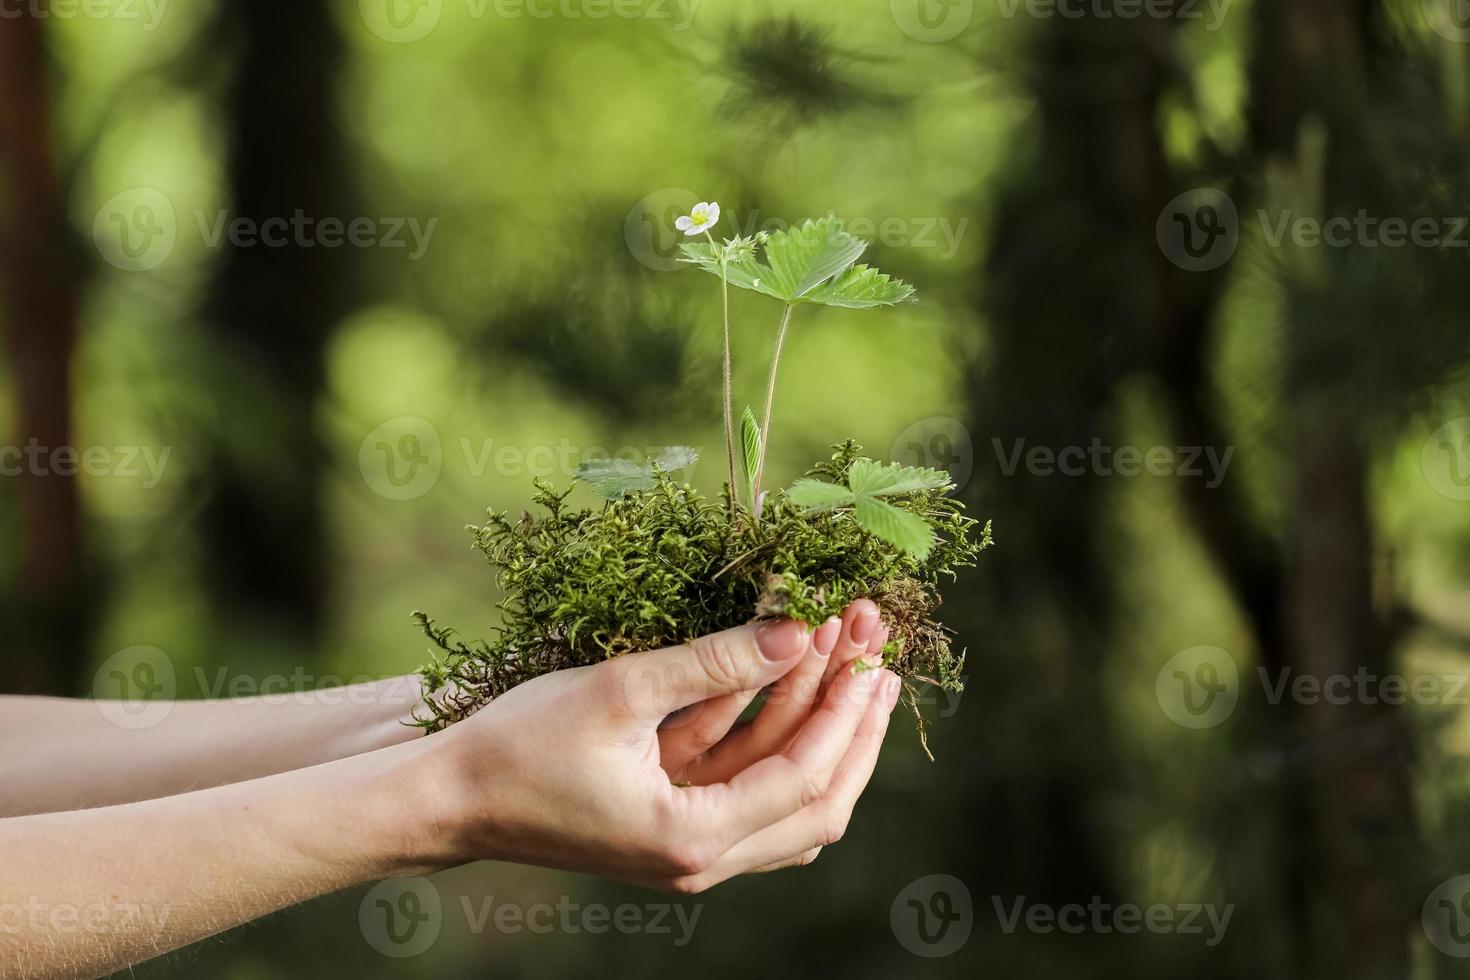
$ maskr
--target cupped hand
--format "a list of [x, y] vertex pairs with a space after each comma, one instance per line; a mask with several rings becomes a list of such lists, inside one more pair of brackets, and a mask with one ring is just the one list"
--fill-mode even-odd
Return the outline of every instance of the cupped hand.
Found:
[[[862, 601], [814, 633], [791, 621], [755, 624], [707, 636], [680, 647], [619, 657], [597, 666], [559, 671], [520, 685], [440, 736], [440, 758], [446, 762], [437, 814], [457, 861], [491, 858], [603, 874], [675, 891], [697, 892], [737, 874], [809, 862], [821, 847], [838, 839], [874, 767], [901, 682], [888, 669], [838, 670], [863, 654], [877, 654], [887, 636], [874, 605]], [[755, 694], [769, 687], [768, 702], [752, 722], [730, 730]]]

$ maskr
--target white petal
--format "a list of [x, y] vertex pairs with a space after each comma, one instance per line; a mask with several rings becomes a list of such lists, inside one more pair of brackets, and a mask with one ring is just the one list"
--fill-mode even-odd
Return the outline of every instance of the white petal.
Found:
[[719, 220], [721, 212], [719, 204], [715, 202], [711, 202], [705, 205], [708, 215], [708, 223], [711, 225], [717, 224]]
[[693, 219], [688, 216], [681, 216], [676, 219], [675, 224], [676, 229], [681, 230], [689, 233], [693, 225]]

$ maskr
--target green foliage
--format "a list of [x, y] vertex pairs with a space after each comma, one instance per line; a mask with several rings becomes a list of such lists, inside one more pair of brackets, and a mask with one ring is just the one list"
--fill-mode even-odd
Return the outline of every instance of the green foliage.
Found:
[[[769, 495], [760, 520], [713, 502], [655, 470], [651, 489], [631, 489], [595, 510], [569, 508], [565, 492], [538, 481], [535, 503], [541, 512], [514, 517], [492, 511], [484, 525], [472, 528], [475, 543], [494, 567], [503, 593], [502, 622], [485, 642], [465, 643], [422, 613], [414, 614], [443, 656], [422, 671], [429, 690], [423, 726], [431, 730], [452, 723], [517, 684], [553, 670], [596, 663], [619, 654], [667, 647], [759, 618], [792, 617], [815, 627], [860, 597], [878, 601], [893, 632], [884, 661], [905, 677], [959, 690], [963, 656], [952, 653], [947, 632], [934, 620], [938, 586], [992, 543], [988, 524], [976, 540], [976, 524], [935, 479], [889, 478], [891, 509], [932, 529], [933, 545], [923, 555], [902, 549], [869, 529], [851, 508], [805, 508], [780, 490]], [[849, 483], [873, 470], [850, 441], [811, 474]], [[917, 714], [917, 696], [910, 687], [908, 701]]]
[[914, 288], [866, 265], [854, 265], [866, 249], [867, 243], [846, 231], [840, 219], [830, 217], [807, 221], [790, 229], [765, 235], [762, 255], [758, 255], [755, 240], [737, 238], [722, 248], [709, 243], [683, 244], [684, 260], [716, 276], [728, 275], [728, 284], [765, 294], [788, 304], [808, 304], [855, 308], [890, 306], [913, 298]]
[[746, 481], [747, 502], [753, 513], [757, 508], [755, 480], [760, 468], [762, 456], [762, 442], [759, 424], [751, 408], [747, 406], [744, 410], [741, 421], [741, 432], [743, 456], [743, 468]]
[[652, 489], [656, 485], [658, 475], [674, 473], [692, 467], [698, 459], [698, 453], [690, 447], [676, 446], [667, 448], [657, 457], [644, 464], [640, 464], [621, 458], [598, 459], [582, 463], [578, 468], [577, 479], [588, 484], [596, 495], [607, 500], [619, 500], [631, 491]]
[[847, 485], [804, 479], [797, 482], [788, 493], [789, 500], [809, 513], [851, 507], [858, 523], [864, 528], [906, 553], [922, 558], [927, 557], [934, 543], [934, 532], [925, 514], [909, 511], [877, 498], [948, 488], [950, 479], [947, 473], [933, 469], [908, 467], [895, 463], [881, 464], [866, 458], [852, 460], [847, 475]]

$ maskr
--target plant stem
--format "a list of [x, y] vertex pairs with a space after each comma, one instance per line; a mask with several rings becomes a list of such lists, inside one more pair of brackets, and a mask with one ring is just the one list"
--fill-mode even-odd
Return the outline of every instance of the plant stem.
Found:
[[715, 241], [711, 233], [705, 231], [712, 247], [720, 254], [723, 308], [723, 414], [728, 468], [730, 505], [733, 516], [737, 506], [737, 484], [733, 414], [732, 367], [731, 358], [729, 290], [728, 277], [728, 255]]
[[769, 433], [778, 371], [785, 340], [794, 308], [794, 304], [788, 304], [784, 309], [776, 343], [768, 384], [761, 437], [760, 457], [753, 482], [753, 490], [752, 494], [754, 506], [758, 509], [765, 462], [769, 447]]

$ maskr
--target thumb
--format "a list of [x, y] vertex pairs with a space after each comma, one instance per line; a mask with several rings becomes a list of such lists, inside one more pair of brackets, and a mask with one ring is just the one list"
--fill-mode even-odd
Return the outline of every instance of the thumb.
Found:
[[800, 660], [812, 640], [804, 625], [789, 619], [761, 624], [751, 624], [698, 638], [686, 644], [650, 652], [624, 655], [613, 661], [619, 665], [625, 701], [635, 717], [655, 724], [674, 711], [721, 695], [761, 689], [788, 673]]

